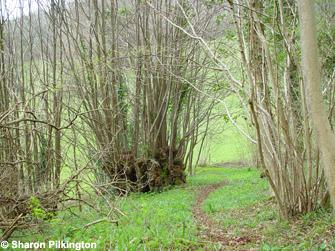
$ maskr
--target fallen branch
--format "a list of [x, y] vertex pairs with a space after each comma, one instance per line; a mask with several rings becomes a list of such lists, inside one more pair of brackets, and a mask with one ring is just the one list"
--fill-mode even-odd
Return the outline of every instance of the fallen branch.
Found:
[[77, 231], [82, 229], [86, 229], [92, 226], [103, 222], [112, 223], [118, 225], [118, 221], [116, 220], [112, 220], [105, 218], [101, 218], [103, 219], [96, 220], [87, 224], [82, 227], [79, 227], [72, 230], [73, 231]]
[[4, 232], [0, 239], [0, 241], [3, 241], [8, 240], [14, 231], [16, 227], [17, 222], [20, 220], [23, 215], [22, 213], [16, 217], [11, 224]]

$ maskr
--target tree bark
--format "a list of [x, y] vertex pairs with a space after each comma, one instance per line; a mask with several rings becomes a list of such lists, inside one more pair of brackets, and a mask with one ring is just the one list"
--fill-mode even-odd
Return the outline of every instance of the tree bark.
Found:
[[307, 98], [308, 106], [316, 135], [318, 146], [321, 152], [321, 157], [328, 185], [329, 192], [333, 208], [335, 209], [335, 156], [334, 152], [335, 146], [335, 136], [331, 129], [323, 103], [323, 99], [320, 88], [321, 88], [321, 69], [318, 55], [316, 26], [313, 2], [312, 0], [299, 0], [299, 11], [301, 31], [302, 61], [304, 80], [306, 82], [307, 92]]

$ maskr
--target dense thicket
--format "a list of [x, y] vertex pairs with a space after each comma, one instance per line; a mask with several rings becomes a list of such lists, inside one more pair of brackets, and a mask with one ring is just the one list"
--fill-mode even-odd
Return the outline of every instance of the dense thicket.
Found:
[[[204, 95], [196, 91], [189, 83], [202, 89], [208, 71], [205, 67], [208, 61], [201, 52], [199, 43], [183, 33], [181, 29], [188, 24], [178, 7], [169, 1], [146, 4], [139, 2], [119, 3], [115, 1], [108, 3], [104, 1], [93, 1], [89, 7], [84, 9], [80, 2], [74, 7], [75, 13], [68, 12], [66, 18], [76, 22], [67, 22], [66, 36], [68, 40], [68, 55], [74, 55], [67, 58], [73, 75], [73, 83], [78, 89], [83, 111], [87, 113], [84, 122], [92, 129], [99, 153], [99, 165], [110, 180], [117, 180], [119, 188], [125, 189], [133, 183], [132, 190], [149, 191], [171, 184], [180, 184], [185, 182], [185, 160], [186, 154], [192, 160], [192, 147], [188, 149], [188, 144], [198, 128], [210, 111], [211, 102], [202, 107], [198, 106], [204, 99]], [[200, 12], [201, 5], [197, 8], [204, 22], [200, 24], [202, 30], [211, 29], [211, 18]], [[80, 25], [86, 22], [90, 25]]]
[[[311, 128], [310, 112], [307, 106], [306, 86], [301, 67], [299, 35], [299, 23], [297, 2], [280, 0], [272, 2], [252, 0], [233, 2], [229, 1], [230, 11], [227, 15], [236, 26], [233, 30], [236, 34], [233, 39], [238, 43], [244, 78], [239, 78], [240, 87], [237, 87], [245, 99], [245, 104], [249, 106], [249, 113], [254, 125], [257, 144], [259, 163], [268, 179], [282, 215], [288, 217], [313, 210], [321, 204], [326, 204], [329, 197], [325, 183], [324, 172], [320, 165], [320, 154], [319, 147], [315, 142], [314, 132]], [[333, 41], [334, 28], [331, 18], [332, 8], [325, 9], [331, 4], [323, 1], [317, 4], [320, 32], [320, 39], [329, 39]], [[333, 102], [327, 98], [333, 94], [334, 66], [332, 62], [335, 54], [328, 52], [322, 55], [323, 60], [324, 98], [329, 104]], [[332, 111], [330, 104], [328, 120], [332, 121]], [[322, 53], [325, 45], [320, 43]], [[329, 29], [323, 29], [325, 24]]]
[[[123, 194], [129, 191], [146, 191], [159, 190], [166, 185], [176, 185], [185, 182], [185, 170], [187, 166], [192, 174], [192, 166], [196, 161], [193, 151], [196, 144], [204, 139], [205, 126], [211, 116], [216, 97], [225, 95], [225, 90], [213, 92], [214, 88], [208, 85], [219, 75], [209, 73], [210, 60], [203, 52], [201, 43], [186, 35], [183, 31], [190, 21], [183, 16], [183, 11], [197, 14], [190, 20], [198, 24], [197, 28], [204, 37], [216, 38], [217, 25], [212, 18], [217, 8], [206, 8], [199, 2], [197, 7], [184, 2], [182, 10], [177, 2], [166, 1], [158, 2], [89, 0], [68, 2], [53, 0], [47, 3], [36, 1], [38, 9], [32, 9], [33, 5], [21, 3], [20, 14], [12, 17], [6, 1], [1, 0], [0, 45], [1, 99], [0, 116], [0, 188], [1, 216], [3, 220], [28, 212], [31, 198], [36, 196], [47, 210], [56, 210], [58, 201], [66, 195], [80, 201], [84, 189], [80, 184], [80, 178], [85, 177], [98, 194], [117, 191]], [[207, 98], [213, 94], [214, 99]]]

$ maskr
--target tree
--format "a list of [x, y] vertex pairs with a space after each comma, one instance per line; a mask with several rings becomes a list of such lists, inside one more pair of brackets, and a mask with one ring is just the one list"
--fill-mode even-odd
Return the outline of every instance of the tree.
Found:
[[[97, 182], [102, 187], [109, 187], [110, 181], [116, 181], [113, 185], [123, 192], [156, 190], [166, 185], [185, 183], [185, 168], [194, 165], [193, 150], [198, 141], [199, 126], [206, 121], [214, 102], [204, 94], [195, 90], [191, 85], [201, 90], [206, 88], [206, 80], [209, 74], [206, 66], [209, 61], [201, 52], [199, 43], [186, 35], [177, 27], [187, 27], [188, 23], [177, 4], [169, 1], [136, 1], [98, 0], [88, 1], [89, 9], [83, 2], [78, 0], [70, 4], [64, 19], [64, 34], [68, 45], [63, 53], [70, 70], [73, 85], [79, 92], [73, 96], [72, 106], [86, 113], [82, 118], [82, 137], [91, 141], [95, 157], [91, 157], [96, 161]], [[204, 11], [193, 18], [210, 18]], [[204, 21], [201, 26], [205, 31], [209, 23]], [[184, 7], [193, 12], [192, 5], [188, 6], [185, 1]], [[200, 13], [201, 4], [195, 9]]]
[[321, 152], [321, 157], [328, 185], [328, 188], [333, 208], [335, 210], [335, 156], [334, 152], [335, 146], [335, 136], [331, 128], [323, 103], [323, 98], [321, 92], [321, 82], [322, 84], [320, 61], [318, 53], [317, 36], [315, 18], [314, 2], [310, 0], [299, 0], [299, 10], [301, 33], [302, 61], [302, 66], [304, 75], [304, 79], [307, 89], [307, 96], [308, 106], [316, 135], [318, 146]]

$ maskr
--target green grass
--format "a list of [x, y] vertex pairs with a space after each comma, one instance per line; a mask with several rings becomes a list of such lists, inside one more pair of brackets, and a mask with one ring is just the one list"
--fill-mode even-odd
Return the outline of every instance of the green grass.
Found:
[[260, 201], [265, 200], [269, 197], [268, 194], [268, 188], [266, 180], [259, 178], [259, 174], [258, 170], [249, 168], [244, 169], [228, 169], [224, 171], [229, 181], [229, 184], [211, 193], [205, 202], [203, 206], [205, 212], [212, 213], [224, 211], [224, 210], [250, 206], [254, 203]]
[[[189, 177], [187, 185], [168, 189], [160, 193], [134, 194], [115, 201], [113, 205], [126, 214], [126, 216], [121, 216], [117, 213], [113, 213], [111, 218], [118, 219], [118, 225], [104, 222], [93, 225], [85, 229], [83, 226], [98, 219], [103, 218], [108, 213], [109, 209], [103, 201], [98, 199], [95, 203], [96, 208], [103, 212], [100, 214], [88, 207], [84, 207], [84, 211], [80, 213], [78, 210], [74, 210], [75, 215], [69, 211], [61, 213], [51, 222], [46, 222], [42, 227], [43, 233], [33, 233], [28, 230], [18, 234], [18, 236], [26, 236], [19, 239], [26, 241], [65, 240], [73, 242], [83, 241], [90, 242], [96, 242], [100, 249], [125, 250], [184, 250], [190, 247], [195, 248], [201, 248], [203, 245], [197, 235], [197, 227], [192, 214], [192, 207], [195, 200], [195, 192], [200, 186], [220, 182], [227, 177], [221, 169], [200, 169], [197, 176]], [[14, 236], [13, 239], [19, 238]]]
[[211, 164], [237, 161], [244, 160], [248, 161], [252, 157], [250, 153], [251, 147], [253, 147], [249, 143], [231, 123], [228, 123], [227, 126], [222, 133], [212, 137], [208, 139], [210, 142], [210, 160]]
[[[200, 182], [194, 182], [185, 187], [172, 188], [161, 193], [134, 194], [116, 201], [114, 205], [127, 215], [119, 217], [116, 213], [111, 217], [119, 219], [118, 225], [106, 223], [100, 223], [92, 226], [86, 229], [82, 228], [84, 225], [103, 217], [109, 210], [102, 201], [96, 203], [96, 207], [103, 212], [100, 216], [95, 210], [87, 208], [82, 213], [76, 212], [81, 217], [77, 217], [68, 211], [60, 214], [53, 222], [45, 224], [43, 234], [35, 234], [25, 239], [28, 241], [42, 241], [48, 239], [53, 240], [55, 239], [77, 241], [96, 242], [101, 250], [109, 248], [113, 250], [156, 250], [160, 248], [164, 250], [168, 249], [181, 250], [189, 246], [199, 246], [196, 233], [196, 227], [191, 210], [195, 195], [194, 189], [203, 182], [212, 182], [203, 174], [196, 177]], [[201, 176], [208, 181], [201, 181]]]
[[[196, 197], [196, 190], [204, 185], [216, 183], [227, 180], [228, 184], [210, 194], [203, 204], [204, 211], [224, 228], [230, 236], [249, 236], [258, 237], [240, 249], [245, 250], [252, 248], [259, 250], [323, 250], [323, 244], [333, 247], [335, 228], [335, 224], [329, 211], [322, 210], [297, 218], [292, 221], [285, 221], [278, 219], [277, 208], [273, 200], [269, 200], [267, 180], [259, 178], [259, 171], [252, 168], [197, 168], [197, 176], [189, 177], [186, 185], [165, 190], [161, 193], [133, 194], [111, 203], [127, 215], [123, 216], [113, 211], [110, 218], [118, 220], [118, 225], [112, 223], [102, 222], [84, 229], [85, 225], [105, 217], [110, 210], [106, 203], [99, 198], [95, 201], [91, 201], [98, 211], [85, 207], [82, 212], [68, 210], [58, 214], [58, 216], [50, 222], [45, 222], [38, 228], [15, 233], [11, 238], [16, 240], [27, 241], [65, 240], [73, 242], [96, 242], [100, 250], [203, 250], [207, 247], [210, 251], [219, 248], [218, 244], [205, 244], [197, 235], [197, 226], [192, 215], [192, 207]], [[327, 240], [327, 244], [323, 240]]]
[[117, 241], [114, 245], [135, 250], [147, 248], [155, 249], [158, 248], [168, 248], [181, 249], [191, 243], [196, 243], [196, 229], [191, 212], [192, 202], [194, 199], [194, 194], [191, 190], [177, 188], [158, 194], [134, 195], [120, 203], [121, 210], [127, 213], [129, 217], [123, 217], [120, 222], [121, 227], [113, 229], [112, 234]]
[[[228, 117], [226, 110], [223, 104], [218, 104], [214, 109], [216, 114], [222, 114], [218, 117], [210, 121], [208, 134], [205, 140], [203, 151], [200, 160], [200, 165], [204, 162], [207, 164], [212, 164], [229, 162], [246, 161], [244, 162], [250, 161], [253, 157], [254, 146], [233, 124]], [[253, 131], [248, 123], [245, 119], [244, 113], [241, 107], [240, 101], [234, 96], [225, 97], [225, 102], [232, 118], [233, 118], [240, 128], [249, 134], [253, 136]], [[199, 144], [195, 150], [196, 155], [199, 150]]]
[[252, 242], [244, 246], [244, 250], [250, 248], [254, 248], [262, 250], [335, 250], [335, 221], [330, 211], [323, 209], [305, 215], [299, 216], [291, 220], [284, 220], [280, 219], [274, 199], [269, 196], [270, 193], [267, 181], [259, 178], [259, 172], [254, 169], [242, 168], [244, 169], [226, 169], [223, 171], [229, 180], [229, 184], [211, 193], [205, 201], [202, 208], [220, 225], [227, 230], [230, 236], [250, 236], [254, 238]]
[[194, 199], [194, 195], [193, 191], [183, 188], [176, 188], [161, 193], [139, 194], [134, 194], [126, 198], [121, 199], [114, 205], [127, 215], [125, 216], [117, 217], [115, 213], [111, 218], [118, 219], [118, 225], [110, 223], [99, 223], [91, 226], [86, 229], [82, 226], [103, 217], [109, 210], [102, 202], [95, 205], [104, 212], [100, 215], [95, 211], [88, 208], [83, 212], [77, 217], [69, 212], [62, 213], [52, 222], [46, 225], [44, 233], [31, 236], [26, 240], [42, 241], [46, 239], [55, 240], [53, 239], [68, 240], [75, 242], [83, 241], [90, 242], [96, 242], [100, 250], [108, 249], [117, 250], [156, 250], [160, 248], [164, 249], [171, 248], [175, 250], [181, 250], [186, 246], [197, 246], [196, 227], [191, 212], [192, 202]]

